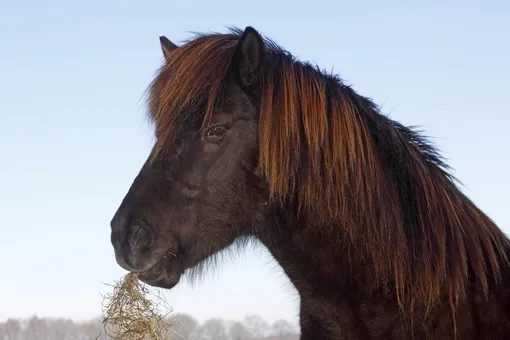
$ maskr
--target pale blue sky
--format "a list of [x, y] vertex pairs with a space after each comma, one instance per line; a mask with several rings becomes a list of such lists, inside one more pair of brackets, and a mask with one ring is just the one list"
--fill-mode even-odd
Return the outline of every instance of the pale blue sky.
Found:
[[[250, 25], [279, 42], [301, 59], [314, 61], [325, 69], [333, 69], [361, 94], [371, 97], [396, 119], [406, 124], [420, 125], [432, 136], [465, 186], [465, 192], [506, 231], [510, 233], [509, 133], [510, 65], [510, 1], [498, 1], [380, 1], [210, 1], [10, 1], [2, 0], [0, 7], [0, 215], [0, 317], [61, 316], [85, 319], [101, 314], [100, 293], [111, 291], [103, 283], [118, 279], [124, 273], [115, 262], [109, 238], [109, 221], [148, 154], [152, 141], [152, 132], [144, 117], [143, 93], [162, 61], [158, 37], [163, 34], [175, 42], [182, 41], [194, 31], [225, 31], [225, 27]], [[263, 249], [250, 249], [241, 257], [225, 263], [204, 281], [193, 288], [185, 281], [166, 295], [175, 312], [188, 312], [201, 319], [216, 316], [239, 319], [248, 313], [258, 313], [270, 321], [281, 317], [297, 321], [297, 295], [280, 270]]]

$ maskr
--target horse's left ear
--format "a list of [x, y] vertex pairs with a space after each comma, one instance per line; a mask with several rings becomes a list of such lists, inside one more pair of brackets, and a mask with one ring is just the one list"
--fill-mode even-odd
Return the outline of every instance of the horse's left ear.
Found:
[[160, 36], [159, 39], [160, 39], [160, 43], [162, 50], [164, 56], [167, 61], [169, 58], [169, 54], [175, 49], [179, 47], [176, 45], [167, 38], [164, 36]]
[[254, 85], [259, 81], [265, 56], [265, 48], [263, 39], [257, 31], [249, 25], [245, 30], [238, 43], [233, 58], [233, 65], [235, 72], [237, 75], [240, 83], [243, 87], [248, 88]]

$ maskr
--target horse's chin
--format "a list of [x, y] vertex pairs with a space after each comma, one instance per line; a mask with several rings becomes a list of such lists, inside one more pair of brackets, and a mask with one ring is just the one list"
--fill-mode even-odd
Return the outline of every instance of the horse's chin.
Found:
[[170, 256], [170, 255], [162, 258], [155, 266], [148, 270], [144, 272], [139, 272], [139, 277], [140, 281], [152, 286], [161, 288], [170, 289], [177, 285], [183, 273], [182, 262], [177, 259]]

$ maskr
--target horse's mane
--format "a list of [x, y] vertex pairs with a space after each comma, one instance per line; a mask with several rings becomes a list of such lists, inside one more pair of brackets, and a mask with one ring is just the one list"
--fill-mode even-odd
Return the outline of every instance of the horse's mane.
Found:
[[[274, 201], [293, 202], [301, 214], [308, 214], [315, 227], [325, 229], [340, 228], [365, 262], [373, 267], [377, 281], [382, 287], [393, 286], [401, 307], [419, 304], [427, 308], [445, 297], [453, 309], [465, 295], [469, 280], [476, 280], [487, 294], [491, 280], [500, 281], [500, 271], [509, 243], [502, 231], [457, 188], [455, 179], [437, 151], [417, 132], [382, 115], [372, 101], [357, 94], [334, 75], [328, 74], [309, 64], [298, 61], [271, 40], [265, 39], [267, 55], [264, 66], [259, 124], [260, 166]], [[221, 102], [234, 51], [242, 32], [234, 28], [229, 34], [201, 34], [173, 51], [149, 88], [149, 112], [156, 125], [157, 151], [162, 153], [175, 137], [180, 125], [200, 106], [205, 119], [214, 114], [215, 107]]]

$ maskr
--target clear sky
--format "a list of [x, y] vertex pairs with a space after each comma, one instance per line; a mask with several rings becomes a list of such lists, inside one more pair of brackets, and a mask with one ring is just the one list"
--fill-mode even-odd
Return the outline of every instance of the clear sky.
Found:
[[[2, 0], [0, 10], [0, 317], [63, 316], [82, 320], [101, 314], [101, 295], [111, 290], [104, 285], [118, 279], [125, 273], [115, 262], [110, 241], [110, 220], [147, 155], [153, 142], [151, 127], [146, 121], [143, 93], [162, 61], [158, 35], [165, 35], [176, 43], [190, 37], [190, 32], [225, 31], [227, 26], [252, 26], [277, 41], [301, 59], [315, 62], [325, 69], [333, 69], [360, 93], [373, 98], [393, 118], [410, 125], [420, 125], [435, 141], [464, 185], [464, 191], [509, 234], [510, 112], [508, 107], [510, 88], [510, 2], [506, 1], [316, 1], [97, 1], [22, 1]], [[186, 280], [166, 295], [175, 312], [188, 312], [200, 319], [216, 316], [239, 319], [248, 313], [257, 313], [271, 321], [282, 317], [297, 322], [298, 299], [296, 293], [279, 268], [262, 247], [251, 247], [240, 257], [229, 260], [193, 288]]]

